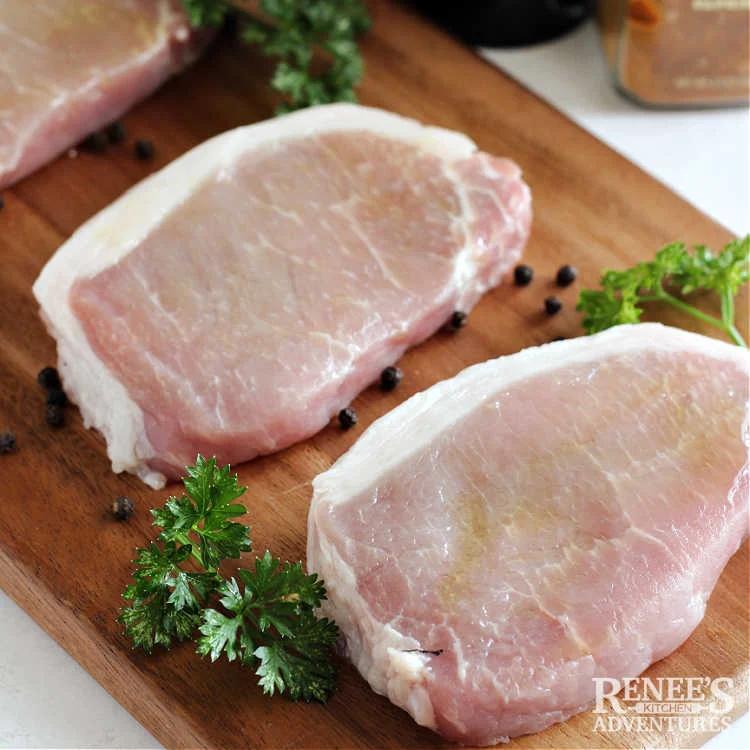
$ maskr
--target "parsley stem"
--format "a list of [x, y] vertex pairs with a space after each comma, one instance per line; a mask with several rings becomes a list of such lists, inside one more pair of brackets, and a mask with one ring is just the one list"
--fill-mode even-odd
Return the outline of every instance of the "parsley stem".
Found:
[[[178, 534], [173, 538], [182, 545], [190, 545], [191, 549], [191, 556], [203, 567], [203, 562], [199, 553], [196, 548], [198, 546], [190, 539], [189, 532], [186, 534]], [[210, 573], [215, 571], [215, 569], [209, 568], [205, 570]]]
[[721, 294], [721, 304], [722, 318], [729, 334], [735, 343], [740, 346], [747, 348], [747, 346], [734, 324], [735, 312], [734, 296], [731, 289], [724, 289]]
[[[747, 348], [746, 344], [733, 323], [733, 299], [728, 305], [725, 299], [725, 295], [722, 295], [722, 320], [710, 315], [678, 299], [662, 289], [659, 293], [640, 297], [638, 301], [643, 302], [663, 301], [704, 322], [722, 330], [730, 336], [735, 344]], [[724, 314], [732, 314], [731, 318], [727, 319]]]

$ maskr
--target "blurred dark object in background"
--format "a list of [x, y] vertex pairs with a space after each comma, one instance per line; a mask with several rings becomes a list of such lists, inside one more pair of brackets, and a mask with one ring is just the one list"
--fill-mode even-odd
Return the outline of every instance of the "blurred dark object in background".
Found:
[[617, 88], [628, 97], [644, 105], [658, 107], [696, 107], [737, 105], [747, 102], [750, 95], [749, 63], [750, 0], [597, 0], [597, 16], [604, 50]]
[[409, 4], [470, 44], [474, 45], [508, 47], [529, 45], [553, 39], [571, 30], [581, 23], [593, 11], [593, 0], [408, 0]]

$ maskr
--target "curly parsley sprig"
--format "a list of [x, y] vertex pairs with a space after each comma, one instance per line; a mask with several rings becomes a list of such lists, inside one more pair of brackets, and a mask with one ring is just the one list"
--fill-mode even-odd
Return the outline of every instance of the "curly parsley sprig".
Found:
[[[335, 670], [329, 658], [331, 648], [338, 635], [336, 624], [324, 618], [316, 618], [313, 611], [325, 596], [324, 587], [315, 575], [305, 575], [300, 564], [283, 563], [267, 551], [263, 557], [256, 559], [254, 571], [240, 570], [238, 574], [241, 584], [233, 578], [220, 584], [218, 591], [221, 596], [220, 603], [230, 615], [225, 615], [215, 609], [206, 609], [202, 614], [201, 637], [198, 641], [198, 653], [215, 661], [223, 652], [231, 662], [237, 658], [244, 664], [259, 664], [256, 670], [265, 693], [270, 694], [287, 689], [292, 700], [318, 701], [326, 702], [335, 678]], [[279, 637], [268, 637], [275, 633]]]
[[[724, 331], [736, 345], [748, 347], [734, 324], [735, 310], [734, 301], [740, 287], [747, 282], [750, 275], [750, 236], [736, 239], [727, 244], [717, 255], [704, 246], [696, 246], [691, 254], [684, 243], [678, 242], [667, 245], [657, 253], [653, 261], [640, 263], [630, 269], [622, 271], [606, 270], [600, 279], [601, 290], [582, 290], [576, 309], [584, 313], [582, 325], [588, 334], [594, 333], [616, 325], [639, 322], [643, 304], [651, 302], [663, 302]], [[721, 319], [708, 314], [675, 296], [675, 291], [683, 297], [697, 290], [714, 290], [721, 300]]]
[[[152, 510], [154, 525], [162, 529], [156, 541], [139, 550], [135, 562], [134, 583], [126, 587], [122, 597], [131, 604], [122, 608], [118, 618], [133, 646], [150, 653], [156, 644], [169, 648], [173, 641], [193, 638], [198, 630], [197, 652], [215, 661], [224, 654], [230, 662], [237, 659], [254, 668], [265, 694], [286, 693], [294, 700], [326, 702], [334, 688], [335, 668], [330, 659], [338, 634], [337, 625], [328, 619], [315, 617], [314, 611], [326, 597], [324, 584], [315, 574], [305, 575], [301, 563], [283, 563], [267, 551], [250, 569], [239, 569], [236, 578], [225, 579], [218, 570], [222, 560], [240, 558], [242, 553], [252, 551], [250, 528], [231, 519], [245, 514], [247, 509], [236, 501], [246, 490], [227, 466], [218, 467], [214, 458], [207, 460], [199, 456], [183, 481], [187, 493], [178, 498], [171, 496], [162, 508]], [[190, 559], [203, 570], [197, 571], [183, 567]]]
[[[363, 76], [363, 61], [356, 42], [357, 38], [369, 28], [371, 23], [367, 8], [361, 0], [260, 0], [258, 7], [263, 19], [268, 19], [269, 23], [253, 18], [245, 17], [241, 32], [244, 41], [259, 44], [263, 53], [279, 61], [269, 85], [286, 98], [276, 112], [281, 113], [309, 106], [342, 101], [356, 102], [355, 88]], [[193, 27], [218, 26], [230, 11], [230, 3], [223, 0], [182, 0]], [[322, 52], [329, 62], [319, 72], [315, 62], [316, 51]]]

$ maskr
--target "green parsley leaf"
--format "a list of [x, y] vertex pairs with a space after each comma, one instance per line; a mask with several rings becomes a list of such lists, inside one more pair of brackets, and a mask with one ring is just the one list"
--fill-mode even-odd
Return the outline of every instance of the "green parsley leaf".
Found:
[[287, 692], [293, 700], [326, 702], [334, 687], [336, 671], [330, 660], [338, 634], [336, 624], [324, 618], [317, 619], [313, 611], [325, 597], [325, 585], [314, 575], [304, 575], [301, 564], [282, 563], [267, 551], [262, 558], [256, 559], [254, 570], [239, 570], [238, 575], [243, 587], [234, 579], [222, 583], [219, 588], [220, 604], [231, 616], [209, 608], [203, 611], [197, 650], [214, 661], [224, 653], [230, 662], [239, 657], [243, 664], [255, 665], [264, 693]]
[[230, 9], [228, 3], [223, 0], [182, 0], [188, 15], [191, 26], [195, 27], [210, 26], [220, 26]]
[[728, 292], [735, 296], [738, 292], [739, 288], [747, 282], [750, 275], [750, 235], [743, 239], [732, 240], [717, 256], [705, 246], [696, 246], [692, 255], [685, 253], [682, 258], [681, 269], [674, 274], [672, 281], [680, 290], [684, 296], [697, 289], [712, 289], [721, 295]]
[[223, 652], [231, 663], [239, 656], [244, 661], [243, 655], [245, 651], [243, 645], [251, 646], [252, 642], [238, 637], [244, 633], [244, 621], [241, 614], [230, 618], [213, 609], [206, 609], [202, 614], [203, 619], [200, 629], [204, 636], [198, 639], [197, 653], [203, 656], [210, 656], [212, 662], [217, 660]]
[[217, 584], [217, 576], [213, 573], [198, 573], [183, 571], [178, 566], [191, 555], [191, 546], [187, 545], [178, 548], [173, 540], [160, 547], [152, 541], [147, 548], [139, 549], [135, 563], [134, 584], [126, 587], [122, 597], [133, 604], [122, 609], [118, 621], [125, 625], [125, 635], [131, 639], [134, 648], [139, 647], [150, 653], [155, 645], [170, 647], [173, 639], [183, 640], [191, 636], [198, 625], [201, 607]]
[[[684, 243], [676, 242], [666, 246], [656, 254], [653, 261], [638, 264], [632, 268], [624, 271], [606, 270], [601, 277], [599, 290], [584, 290], [580, 293], [577, 309], [585, 314], [581, 324], [589, 335], [616, 325], [640, 322], [643, 303], [659, 301], [666, 303], [722, 330], [738, 345], [747, 347], [734, 323], [734, 298], [743, 284], [747, 283], [750, 273], [750, 235], [742, 239], [734, 239], [720, 253], [715, 254], [704, 246], [696, 246], [691, 254]], [[721, 302], [721, 319], [709, 315], [675, 296], [674, 291], [685, 296], [699, 290], [713, 290], [719, 295]]]
[[[242, 551], [251, 551], [250, 528], [229, 519], [245, 514], [247, 509], [236, 501], [246, 490], [230, 472], [230, 466], [218, 467], [214, 458], [207, 460], [198, 455], [195, 466], [187, 468], [188, 476], [182, 480], [187, 492], [179, 498], [171, 496], [161, 509], [152, 510], [154, 525], [163, 528], [157, 541], [138, 551], [133, 585], [126, 587], [123, 597], [132, 604], [123, 608], [118, 619], [125, 627], [125, 633], [136, 647], [141, 647], [149, 653], [155, 645], [170, 647], [173, 639], [183, 640], [192, 636], [200, 622], [199, 612], [222, 580], [216, 571], [223, 559], [239, 558]], [[191, 557], [203, 567], [204, 573], [179, 567]]]
[[260, 677], [259, 683], [267, 695], [288, 691], [289, 697], [293, 700], [327, 702], [335, 686], [336, 670], [330, 659], [330, 653], [338, 635], [338, 630], [334, 623], [324, 618], [318, 619], [309, 611], [301, 612], [293, 638], [280, 638], [256, 649], [253, 655], [261, 661], [255, 673]]
[[[276, 69], [271, 79], [271, 88], [282, 94], [285, 99], [276, 112], [281, 113], [309, 106], [342, 101], [356, 102], [355, 88], [363, 76], [363, 63], [356, 39], [370, 27], [371, 21], [365, 4], [360, 0], [260, 0], [259, 9], [267, 22], [246, 18], [241, 31], [242, 40], [259, 45], [263, 53], [278, 60]], [[183, 0], [193, 26], [217, 26], [228, 12], [227, 3], [216, 0]]]
[[208, 570], [216, 569], [222, 560], [239, 558], [242, 552], [251, 551], [250, 528], [229, 519], [246, 514], [247, 510], [243, 505], [234, 502], [246, 491], [246, 487], [240, 486], [236, 475], [230, 475], [230, 467], [217, 468], [215, 457], [205, 461], [199, 454], [195, 466], [187, 468], [188, 476], [182, 480], [187, 492], [179, 498], [171, 496], [162, 509], [152, 510], [155, 526], [163, 527], [158, 539], [165, 541], [178, 541], [184, 544], [195, 544], [199, 550], [198, 557], [203, 567]]

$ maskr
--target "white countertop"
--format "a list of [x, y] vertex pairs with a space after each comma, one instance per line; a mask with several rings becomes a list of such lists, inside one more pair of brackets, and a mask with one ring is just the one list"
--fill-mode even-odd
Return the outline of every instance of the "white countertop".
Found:
[[[738, 235], [750, 232], [748, 160], [748, 111], [743, 109], [678, 112], [646, 111], [624, 100], [611, 88], [592, 24], [587, 24], [562, 40], [524, 50], [485, 51], [485, 56], [600, 138], [658, 178]], [[97, 747], [159, 748], [159, 743], [25, 614], [0, 591], [0, 748], [50, 748]], [[747, 748], [750, 744], [750, 722], [747, 715], [708, 744], [713, 748]], [[701, 238], [684, 238], [685, 242], [701, 242]]]

